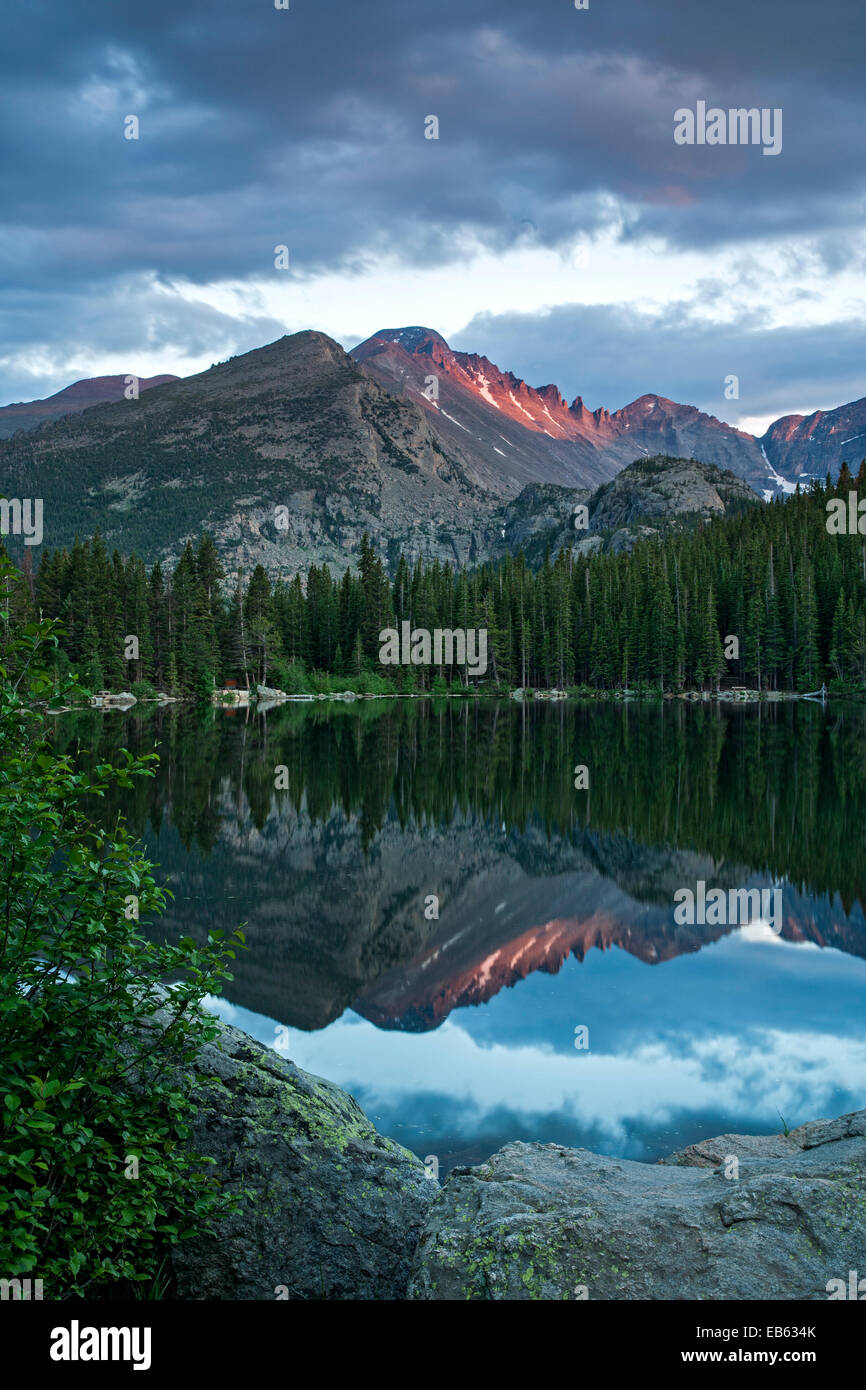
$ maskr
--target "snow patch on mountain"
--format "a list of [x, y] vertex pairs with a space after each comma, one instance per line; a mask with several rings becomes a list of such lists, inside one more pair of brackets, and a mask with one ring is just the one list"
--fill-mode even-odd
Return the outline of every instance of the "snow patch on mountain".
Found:
[[472, 433], [469, 429], [460, 422], [450, 415], [440, 407], [440, 412], [442, 415], [467, 433]]
[[498, 410], [502, 409], [499, 404], [490, 392], [488, 380], [483, 374], [479, 374], [476, 380], [476, 385], [481, 396]]
[[[782, 477], [775, 469], [768, 459], [764, 445], [760, 444], [760, 450], [763, 458], [767, 466], [770, 476], [780, 489], [787, 494], [794, 494], [797, 484]], [[768, 497], [765, 490], [765, 500], [769, 500], [773, 493], [771, 492]]]

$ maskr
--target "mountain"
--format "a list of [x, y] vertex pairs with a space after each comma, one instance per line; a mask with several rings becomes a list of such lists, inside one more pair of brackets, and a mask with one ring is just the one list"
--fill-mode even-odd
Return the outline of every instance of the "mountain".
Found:
[[494, 492], [511, 483], [515, 491], [527, 483], [540, 481], [575, 487], [603, 483], [642, 454], [696, 458], [739, 475], [758, 491], [776, 491], [779, 486], [756, 438], [695, 409], [649, 393], [617, 411], [588, 410], [579, 395], [570, 406], [554, 384], [535, 389], [482, 356], [453, 351], [441, 335], [423, 327], [382, 330], [353, 349], [352, 354], [382, 385], [425, 408], [443, 445]]
[[[591, 950], [619, 949], [653, 967], [704, 949], [737, 929], [730, 926], [679, 926], [669, 908], [634, 897], [616, 875], [577, 870], [550, 876], [493, 884], [485, 901], [482, 890], [465, 892], [460, 901], [460, 929], [455, 932], [453, 924], [433, 930], [421, 949], [368, 984], [352, 1001], [353, 1010], [380, 1028], [419, 1033], [438, 1027], [454, 1009], [484, 1004], [504, 988], [511, 988], [537, 971], [556, 975], [570, 955], [583, 962]], [[847, 916], [838, 902], [823, 901], [817, 911], [814, 900], [788, 886], [780, 939], [843, 951], [862, 958], [866, 953], [866, 934], [861, 916]], [[725, 880], [728, 887], [769, 888], [774, 880], [725, 865]], [[707, 861], [683, 851], [663, 867], [702, 872]], [[647, 874], [652, 873], [653, 850], [634, 847], [636, 860]], [[497, 903], [498, 893], [509, 894], [507, 903]], [[663, 864], [664, 852], [654, 851]]]
[[[824, 479], [828, 470], [835, 476], [843, 460], [851, 463], [852, 456], [861, 457], [866, 453], [866, 397], [830, 411], [816, 411], [808, 416], [791, 415], [783, 417], [772, 424], [761, 441], [766, 457], [779, 474], [792, 482], [801, 481], [805, 487], [813, 477]], [[852, 453], [848, 446], [856, 443], [857, 447]]]
[[423, 409], [388, 392], [326, 335], [310, 331], [286, 337], [198, 374], [150, 389], [137, 400], [105, 404], [0, 442], [0, 488], [8, 495], [44, 499], [44, 544], [56, 548], [100, 529], [108, 546], [136, 552], [146, 560], [176, 556], [186, 539], [210, 529], [230, 568], [263, 563], [271, 572], [304, 570], [313, 562], [327, 562], [340, 570], [356, 559], [364, 531], [369, 531], [391, 558], [402, 549], [471, 561], [489, 524], [490, 495], [442, 447]]
[[[647, 395], [618, 411], [588, 411], [579, 398], [569, 406], [555, 387], [533, 388], [479, 356], [453, 352], [441, 336], [423, 328], [383, 331], [348, 354], [325, 334], [308, 330], [231, 359], [193, 377], [144, 380], [139, 400], [123, 399], [123, 377], [79, 383], [45, 402], [5, 408], [6, 414], [49, 406], [64, 415], [0, 441], [0, 493], [44, 499], [44, 544], [61, 547], [100, 529], [108, 547], [137, 552], [146, 562], [176, 559], [186, 540], [211, 531], [229, 571], [262, 563], [271, 574], [291, 574], [325, 562], [338, 572], [355, 562], [366, 530], [393, 567], [399, 554], [470, 565], [524, 545], [531, 560], [572, 541], [583, 551], [630, 548], [638, 538], [752, 505], [759, 494], [794, 488], [786, 473], [826, 468], [844, 446], [866, 432], [866, 401], [811, 417], [778, 421], [761, 442], [690, 407]], [[581, 503], [589, 508], [589, 528], [577, 532], [574, 513]], [[111, 390], [119, 399], [90, 406], [91, 397]]]
[[[29, 402], [13, 403], [0, 408], [0, 438], [8, 438], [18, 430], [30, 430], [63, 416], [80, 412], [96, 404], [123, 400], [128, 378], [125, 374], [79, 380], [48, 398]], [[147, 378], [138, 378], [138, 387], [141, 392], [179, 379], [169, 373]]]
[[[615, 553], [631, 549], [637, 540], [651, 537], [761, 505], [757, 493], [733, 473], [711, 465], [661, 455], [637, 460], [594, 491], [536, 484], [526, 488], [502, 510], [499, 534], [493, 537], [490, 548], [494, 555], [523, 549], [531, 565], [542, 561], [546, 548], [554, 555], [561, 547], [573, 545], [577, 553], [590, 554], [611, 549]], [[585, 529], [576, 529], [577, 507], [586, 506], [588, 524]]]
[[416, 402], [431, 418], [436, 433], [446, 447], [494, 494], [513, 497], [526, 484], [541, 481], [574, 487], [606, 481], [621, 465], [599, 455], [590, 438], [589, 425], [583, 433], [576, 422], [582, 412], [592, 421], [594, 417], [581, 406], [574, 420], [555, 386], [534, 390], [510, 373], [503, 373], [484, 357], [453, 352], [440, 334], [421, 328], [382, 331], [352, 350], [352, 356], [389, 391]]
[[[210, 856], [188, 855], [177, 832], [179, 806], [161, 801], [160, 831], [145, 830], [150, 851], [170, 879], [175, 895], [155, 931], [171, 940], [215, 930], [232, 931], [243, 901], [250, 949], [239, 956], [227, 998], [288, 1026], [309, 1030], [325, 1027], [349, 1008], [383, 1029], [423, 1032], [439, 1026], [454, 1009], [480, 1004], [538, 971], [555, 975], [571, 954], [582, 962], [592, 951], [619, 948], [652, 967], [700, 951], [735, 930], [729, 925], [678, 925], [674, 918], [675, 889], [703, 878], [722, 888], [771, 886], [771, 877], [697, 850], [648, 845], [624, 835], [585, 831], [549, 836], [540, 824], [530, 822], [517, 834], [494, 818], [470, 813], [407, 832], [393, 815], [366, 832], [364, 817], [323, 801], [320, 817], [272, 798], [255, 824], [244, 792], [231, 785], [233, 760], [225, 759], [215, 777], [224, 783], [209, 801], [210, 823], [217, 837]], [[861, 911], [846, 912], [837, 894], [817, 899], [786, 885], [781, 940], [807, 941], [861, 958], [866, 957], [866, 929]], [[447, 908], [440, 921], [428, 920], [419, 909], [432, 883]], [[342, 891], [325, 890], [338, 868]]]
[[[261, 563], [273, 574], [305, 570], [313, 563], [328, 563], [338, 572], [354, 561], [366, 530], [393, 565], [401, 551], [460, 564], [493, 558], [537, 531], [541, 550], [549, 532], [568, 541], [576, 503], [590, 502], [590, 531], [602, 545], [613, 518], [609, 502], [598, 508], [590, 490], [563, 487], [547, 479], [569, 473], [539, 456], [525, 474], [532, 482], [515, 497], [521, 478], [513, 465], [496, 476], [487, 469], [482, 451], [456, 450], [421, 403], [391, 392], [325, 334], [305, 331], [232, 359], [199, 374], [151, 388], [137, 400], [101, 404], [0, 442], [0, 487], [7, 495], [43, 498], [45, 545], [58, 548], [99, 529], [108, 547], [136, 552], [147, 561], [176, 558], [185, 542], [207, 528], [213, 535], [229, 571]], [[699, 495], [712, 512], [725, 508], [712, 481], [701, 476], [702, 464], [683, 464], [691, 483], [681, 473], [666, 494], [671, 499], [680, 491], [688, 508]], [[643, 472], [615, 488], [641, 491]], [[526, 429], [512, 421], [513, 436]]]

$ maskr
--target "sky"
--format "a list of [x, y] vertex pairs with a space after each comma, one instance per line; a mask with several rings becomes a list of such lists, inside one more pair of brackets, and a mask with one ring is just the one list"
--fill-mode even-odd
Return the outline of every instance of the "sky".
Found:
[[[653, 0], [594, 0], [578, 11], [571, 0], [288, 0], [151, 0], [139, 7], [108, 0], [8, 0], [0, 17], [0, 404], [48, 395], [78, 378], [123, 372], [188, 374], [297, 330], [316, 327], [348, 348], [380, 329], [422, 324], [538, 386], [554, 382], [567, 397], [613, 410], [650, 390], [758, 432], [777, 416], [831, 407], [866, 396], [866, 168], [864, 164], [866, 23], [861, 0]], [[759, 145], [677, 144], [675, 112], [698, 104], [781, 111], [782, 150], [768, 157]], [[274, 264], [279, 246], [288, 248], [288, 269]], [[729, 376], [738, 378], [738, 397], [725, 396]], [[425, 138], [435, 114], [439, 139]]]

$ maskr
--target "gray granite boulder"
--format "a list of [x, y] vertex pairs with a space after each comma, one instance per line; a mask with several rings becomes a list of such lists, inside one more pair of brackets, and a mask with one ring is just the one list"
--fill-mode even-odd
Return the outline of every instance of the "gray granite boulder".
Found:
[[831, 1121], [818, 1121], [779, 1137], [727, 1136], [697, 1144], [661, 1164], [650, 1165], [552, 1145], [511, 1143], [478, 1168], [454, 1170], [430, 1211], [415, 1256], [409, 1297], [419, 1300], [483, 1299], [624, 1300], [827, 1300], [830, 1280], [848, 1281], [851, 1270], [866, 1274], [866, 1110]]
[[224, 1186], [235, 1192], [249, 1191], [236, 1214], [218, 1222], [213, 1236], [197, 1236], [175, 1247], [172, 1256], [178, 1298], [195, 1300], [312, 1299], [393, 1299], [405, 1297], [411, 1259], [426, 1212], [439, 1188], [416, 1156], [377, 1133], [353, 1098], [333, 1084], [305, 1072], [238, 1030], [224, 1025], [217, 1043], [205, 1045], [198, 1055], [191, 1089], [197, 1108], [190, 1139], [192, 1149], [216, 1160], [215, 1170]]

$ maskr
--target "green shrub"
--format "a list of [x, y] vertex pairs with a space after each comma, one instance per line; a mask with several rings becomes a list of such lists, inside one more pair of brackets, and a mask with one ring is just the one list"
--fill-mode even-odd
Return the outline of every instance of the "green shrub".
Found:
[[148, 700], [153, 699], [158, 695], [155, 687], [151, 682], [144, 680], [133, 682], [130, 688], [131, 693], [135, 696], [137, 700]]
[[284, 670], [280, 684], [280, 688], [288, 694], [307, 694], [312, 693], [309, 679], [303, 665], [298, 662], [292, 662]]
[[394, 680], [374, 671], [364, 671], [354, 677], [343, 677], [335, 678], [335, 690], [342, 690], [348, 689], [360, 694], [395, 694], [397, 688]]
[[193, 691], [197, 704], [206, 705], [210, 704], [215, 685], [214, 677], [209, 669], [203, 668], [197, 674], [194, 681]]
[[[164, 1289], [170, 1245], [204, 1229], [230, 1208], [203, 1159], [188, 1150], [188, 1066], [203, 1041], [217, 1036], [218, 1024], [201, 1007], [202, 996], [219, 990], [234, 951], [213, 936], [203, 949], [187, 938], [175, 946], [151, 944], [142, 934], [137, 917], [162, 910], [166, 896], [120, 821], [107, 833], [90, 823], [85, 799], [152, 774], [153, 755], [138, 759], [122, 749], [119, 768], [97, 761], [90, 771], [80, 771], [51, 745], [49, 727], [32, 706], [56, 692], [50, 660], [56, 637], [50, 623], [32, 623], [0, 649], [0, 1220], [0, 1277], [32, 1276], [42, 1280], [46, 1298], [156, 1296]], [[0, 580], [17, 582], [11, 566], [1, 562]], [[0, 632], [8, 632], [6, 613], [0, 611]]]

